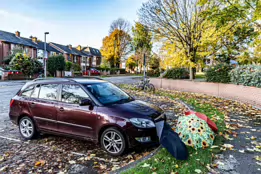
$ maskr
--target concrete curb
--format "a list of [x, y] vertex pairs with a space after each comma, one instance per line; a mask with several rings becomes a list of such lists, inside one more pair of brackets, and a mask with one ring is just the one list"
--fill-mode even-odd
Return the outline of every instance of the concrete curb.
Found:
[[148, 155], [144, 157], [142, 157], [142, 158], [131, 163], [117, 170], [109, 172], [109, 174], [120, 174], [120, 173], [131, 169], [135, 167], [136, 167], [137, 164], [144, 161], [149, 159], [159, 152], [160, 149], [161, 151], [162, 147], [161, 145], [153, 151]]

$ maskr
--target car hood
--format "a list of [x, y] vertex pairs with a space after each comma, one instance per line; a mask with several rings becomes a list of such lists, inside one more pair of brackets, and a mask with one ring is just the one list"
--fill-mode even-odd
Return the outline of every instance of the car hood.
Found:
[[120, 104], [115, 104], [108, 107], [108, 109], [116, 115], [120, 117], [123, 117], [128, 119], [133, 118], [155, 118], [164, 112], [163, 111], [161, 108], [160, 108], [154, 105], [142, 101], [136, 100], [134, 100], [129, 102]]

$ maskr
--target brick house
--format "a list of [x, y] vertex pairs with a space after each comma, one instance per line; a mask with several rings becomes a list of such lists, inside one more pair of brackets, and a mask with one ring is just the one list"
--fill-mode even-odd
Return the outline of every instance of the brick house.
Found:
[[74, 63], [78, 63], [80, 66], [81, 62], [81, 58], [83, 55], [76, 49], [71, 46], [73, 45], [67, 45], [67, 46], [51, 42], [50, 45], [52, 47], [58, 50], [62, 53], [65, 58], [65, 62], [70, 61]]
[[102, 57], [100, 50], [97, 49], [92, 47], [86, 46], [88, 47], [85, 47], [81, 50], [89, 54], [90, 56], [90, 63], [91, 67], [99, 67], [101, 65], [101, 61]]
[[[101, 54], [99, 50], [95, 48], [89, 47], [81, 47], [80, 45], [75, 48], [71, 45], [67, 45], [67, 46], [51, 42], [46, 44], [46, 49], [49, 57], [50, 56], [62, 54], [65, 58], [65, 61], [70, 61], [74, 63], [78, 63], [81, 67], [83, 71], [84, 71], [91, 67], [96, 67], [100, 66], [101, 62]], [[12, 33], [0, 30], [0, 65], [1, 65], [5, 57], [12, 53], [12, 50], [17, 47], [24, 49], [24, 53], [33, 58], [38, 58], [39, 61], [43, 62], [44, 52], [44, 42], [37, 40], [37, 37], [31, 37], [29, 38], [21, 37], [19, 31]]]
[[[43, 63], [44, 53], [44, 42], [38, 40], [37, 37], [33, 37], [29, 38], [22, 38], [24, 39], [28, 42], [33, 45], [37, 48], [37, 56], [36, 56], [39, 61]], [[46, 49], [48, 56], [48, 57], [61, 54], [63, 53], [53, 47], [50, 46], [49, 43], [46, 43]]]
[[20, 37], [20, 33], [21, 32], [17, 31], [14, 33], [3, 31], [0, 30], [0, 64], [2, 64], [3, 60], [10, 54], [11, 54], [13, 49], [16, 48], [21, 48], [24, 52], [24, 53], [33, 58], [36, 58], [37, 56], [37, 48], [35, 45], [28, 42], [24, 39], [25, 38]]

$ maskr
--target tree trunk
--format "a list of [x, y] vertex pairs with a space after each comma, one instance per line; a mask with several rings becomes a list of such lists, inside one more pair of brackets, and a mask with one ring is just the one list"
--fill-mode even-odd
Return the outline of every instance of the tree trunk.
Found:
[[191, 82], [194, 78], [194, 74], [193, 76], [194, 72], [193, 74], [193, 69], [191, 65], [189, 69], [190, 78]]

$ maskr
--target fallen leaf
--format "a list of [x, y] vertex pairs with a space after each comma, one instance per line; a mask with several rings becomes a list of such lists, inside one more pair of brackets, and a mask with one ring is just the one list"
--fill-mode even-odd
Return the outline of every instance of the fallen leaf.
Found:
[[70, 163], [68, 164], [76, 164], [76, 161], [72, 160], [68, 162]]
[[91, 158], [96, 156], [96, 154], [90, 154], [90, 156]]
[[195, 169], [195, 172], [197, 173], [201, 173], [203, 172], [199, 169]]
[[213, 145], [215, 146], [211, 146], [211, 148], [218, 148], [220, 146]]
[[258, 161], [261, 161], [261, 156], [257, 156], [254, 158]]
[[223, 144], [222, 146], [226, 148], [233, 148], [234, 146], [230, 144]]
[[240, 153], [245, 153], [245, 151], [243, 150], [239, 150]]
[[38, 160], [35, 164], [35, 166], [40, 166], [41, 164], [40, 160], [39, 162]]
[[252, 140], [256, 140], [256, 137], [253, 136], [252, 135], [250, 139]]
[[150, 167], [150, 164], [144, 163], [141, 167], [145, 168], [146, 167]]

